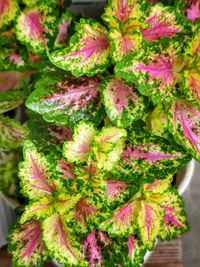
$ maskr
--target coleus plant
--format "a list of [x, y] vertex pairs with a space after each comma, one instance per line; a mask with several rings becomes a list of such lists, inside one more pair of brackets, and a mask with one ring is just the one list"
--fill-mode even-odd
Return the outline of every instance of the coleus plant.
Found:
[[[109, 266], [138, 267], [142, 263], [147, 250], [152, 250], [157, 239], [166, 240], [178, 237], [189, 229], [182, 199], [173, 185], [175, 175], [180, 168], [193, 158], [200, 161], [199, 129], [200, 125], [200, 41], [199, 6], [198, 1], [108, 0], [100, 20], [76, 16], [68, 10], [69, 1], [57, 0], [23, 0], [19, 1], [3, 0], [0, 4], [0, 144], [0, 190], [8, 196], [24, 198], [18, 211], [18, 220], [9, 233], [9, 250], [13, 255], [13, 266], [41, 266], [47, 261], [53, 259], [66, 266]], [[26, 106], [26, 113], [18, 119], [22, 104]], [[19, 175], [17, 166], [21, 158], [23, 145], [23, 160], [19, 165]], [[17, 107], [17, 116], [12, 115]]]

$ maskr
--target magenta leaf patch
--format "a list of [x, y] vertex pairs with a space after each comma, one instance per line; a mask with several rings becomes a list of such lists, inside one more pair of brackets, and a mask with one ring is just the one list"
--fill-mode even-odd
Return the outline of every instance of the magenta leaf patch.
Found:
[[138, 88], [139, 92], [143, 95], [151, 97], [152, 101], [156, 104], [163, 102], [170, 102], [173, 98], [176, 91], [176, 84], [182, 79], [179, 73], [183, 65], [176, 53], [173, 49], [168, 49], [164, 55], [161, 51], [156, 54], [152, 54], [148, 56], [144, 56], [140, 54], [135, 52], [126, 57], [120, 62], [116, 65], [115, 69], [115, 73], [128, 82], [135, 83]]
[[162, 226], [161, 233], [160, 231], [159, 237], [161, 240], [175, 238], [179, 237], [182, 233], [184, 233], [189, 230], [189, 225], [186, 219], [186, 215], [184, 211], [184, 204], [182, 199], [174, 189], [169, 190], [171, 191], [167, 191], [168, 196], [167, 200], [163, 201], [162, 206], [162, 208], [164, 212], [164, 220]]
[[38, 81], [36, 85], [36, 89], [29, 97], [26, 102], [26, 106], [32, 110], [42, 115], [45, 120], [51, 122], [53, 121], [60, 125], [67, 125], [71, 124], [73, 125], [83, 120], [90, 120], [99, 125], [101, 118], [101, 104], [99, 100], [100, 96], [99, 86], [100, 80], [96, 77], [90, 79], [86, 77], [75, 78], [67, 75], [61, 74], [55, 75], [57, 74], [52, 73], [52, 75], [48, 75], [42, 79]]
[[31, 51], [40, 54], [44, 54], [48, 51], [50, 44], [50, 39], [54, 37], [55, 33], [56, 25], [56, 17], [55, 17], [51, 15], [46, 15], [40, 11], [38, 7], [35, 7], [31, 8], [25, 8], [18, 17], [17, 19], [16, 26], [16, 34], [19, 41], [25, 44], [30, 47]]
[[21, 185], [24, 195], [29, 197], [29, 199], [36, 199], [45, 196], [49, 196], [55, 191], [55, 187], [50, 180], [49, 168], [49, 164], [43, 154], [38, 153], [34, 145], [30, 141], [26, 141], [24, 145], [24, 162], [20, 163], [19, 170], [19, 176], [21, 180]]
[[163, 37], [167, 37], [171, 38], [173, 37], [182, 30], [180, 26], [177, 23], [175, 14], [171, 12], [165, 7], [159, 6], [160, 5], [156, 5], [152, 7], [152, 10], [150, 15], [146, 20], [150, 27], [142, 30], [143, 37], [144, 37], [146, 41], [153, 42], [157, 41], [161, 38]]
[[200, 137], [199, 139], [200, 133], [199, 129], [200, 125], [200, 111], [193, 105], [187, 102], [180, 99], [179, 101], [173, 103], [172, 108], [169, 114], [170, 124], [170, 130], [176, 139], [178, 143], [180, 143], [195, 159], [200, 160]]
[[130, 125], [135, 121], [139, 120], [143, 114], [145, 107], [145, 103], [143, 97], [139, 96], [136, 90], [133, 86], [126, 83], [121, 79], [117, 77], [111, 77], [101, 83], [101, 89], [103, 96], [103, 100], [106, 110], [107, 114], [112, 122], [119, 127], [126, 127]]
[[67, 48], [61, 49], [54, 52], [50, 55], [50, 59], [53, 64], [67, 71], [71, 71], [74, 76], [78, 77], [85, 74], [89, 77], [102, 72], [106, 69], [109, 64], [109, 60], [110, 48], [107, 35], [107, 30], [98, 22], [94, 20], [90, 19], [84, 19], [82, 18], [79, 24], [76, 25], [76, 33], [71, 37], [69, 45]]
[[200, 4], [198, 0], [193, 0], [189, 2], [191, 3], [190, 4], [189, 6], [186, 10], [186, 14], [187, 18], [193, 22], [193, 23], [196, 22], [197, 19], [200, 18]]
[[9, 237], [10, 243], [8, 248], [9, 250], [13, 255], [13, 264], [15, 264], [19, 266], [25, 266], [29, 267], [38, 265], [39, 264], [43, 264], [48, 258], [48, 254], [44, 246], [44, 244], [42, 240], [42, 234], [41, 223], [38, 221], [33, 220], [26, 223], [22, 225], [16, 225], [12, 227], [9, 233]]

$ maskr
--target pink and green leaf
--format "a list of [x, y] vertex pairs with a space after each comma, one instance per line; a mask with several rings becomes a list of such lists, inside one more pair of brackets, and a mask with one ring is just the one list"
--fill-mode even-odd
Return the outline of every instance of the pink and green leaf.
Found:
[[140, 240], [133, 235], [130, 235], [127, 242], [128, 252], [128, 259], [129, 264], [133, 264], [131, 265], [126, 264], [128, 265], [126, 266], [138, 266], [143, 262], [144, 256], [145, 252], [146, 254], [146, 249], [144, 245], [142, 244], [141, 240]]
[[141, 48], [143, 39], [141, 34], [138, 29], [142, 27], [142, 23], [138, 21], [131, 21], [128, 25], [124, 25], [124, 30], [113, 28], [109, 31], [109, 35], [110, 43], [112, 50], [112, 58], [114, 62], [118, 62], [128, 55], [133, 51], [137, 51]]
[[36, 90], [31, 93], [26, 102], [26, 106], [35, 112], [41, 114], [46, 121], [51, 122], [55, 122], [59, 125], [73, 125], [78, 123], [83, 120], [87, 121], [89, 120], [97, 124], [101, 122], [102, 112], [100, 99], [100, 89], [99, 91], [100, 82], [98, 78], [96, 77], [90, 79], [86, 77], [75, 78], [66, 74], [61, 73], [53, 72], [45, 76], [36, 83]]
[[170, 127], [169, 129], [178, 143], [184, 147], [190, 155], [191, 154], [196, 160], [200, 161], [200, 112], [195, 105], [193, 105], [181, 99], [173, 103], [171, 108], [169, 111], [169, 115]]
[[174, 238], [180, 237], [180, 235], [188, 231], [189, 229], [189, 225], [187, 221], [186, 216], [184, 209], [184, 204], [182, 199], [178, 194], [178, 193], [175, 189], [171, 189], [166, 192], [169, 196], [168, 200], [163, 202], [162, 204], [162, 208], [164, 212], [164, 219], [159, 236], [160, 240], [168, 240]]
[[175, 53], [174, 51], [168, 51], [168, 55], [157, 54], [153, 54], [150, 56], [145, 56], [135, 52], [126, 57], [120, 62], [116, 65], [115, 69], [115, 73], [122, 78], [129, 82], [135, 83], [137, 85], [139, 92], [143, 95], [147, 96], [151, 96], [152, 101], [157, 104], [160, 102], [168, 102], [172, 100], [176, 91], [175, 85], [180, 81], [180, 76], [179, 72], [183, 65], [183, 64], [179, 57]]
[[132, 19], [135, 19], [142, 16], [143, 14], [141, 10], [141, 6], [138, 0], [114, 0], [116, 1], [109, 0], [107, 5], [102, 16], [103, 20], [108, 24], [109, 28], [118, 28], [120, 23], [122, 25], [128, 22]]
[[93, 125], [89, 123], [85, 123], [84, 122], [80, 123], [75, 127], [73, 137], [73, 141], [67, 141], [64, 143], [63, 150], [63, 155], [68, 161], [69, 162], [85, 162], [90, 154], [91, 150], [92, 143], [96, 134], [96, 131]]
[[141, 203], [141, 208], [139, 212], [138, 221], [137, 223], [138, 225], [140, 236], [144, 244], [148, 249], [148, 250], [152, 250], [154, 246], [157, 237], [160, 232], [161, 228], [161, 222], [163, 219], [164, 214], [161, 208], [156, 204], [145, 202], [144, 199]]
[[[141, 175], [143, 178], [149, 179], [153, 182], [155, 178], [160, 179], [167, 178], [170, 174], [174, 175], [180, 167], [187, 163], [191, 158], [186, 154], [184, 150], [176, 145], [171, 144], [164, 139], [160, 137], [145, 132], [145, 129], [141, 134], [141, 130], [136, 131], [132, 131], [131, 137], [129, 137], [129, 143], [123, 151], [121, 158], [122, 168], [124, 174], [121, 173], [121, 176], [125, 178], [127, 174], [128, 181], [134, 177], [135, 181], [142, 182]], [[121, 168], [118, 165], [119, 173]]]
[[41, 219], [51, 215], [53, 212], [53, 198], [51, 197], [44, 197], [37, 200], [34, 200], [34, 202], [30, 202], [27, 206], [26, 204], [24, 212], [22, 215], [20, 219], [20, 223], [22, 224], [30, 220], [40, 220], [41, 222]]
[[160, 41], [158, 40], [164, 37], [172, 38], [173, 37], [182, 31], [182, 27], [177, 23], [176, 16], [174, 10], [168, 7], [165, 7], [161, 5], [153, 5], [152, 8], [150, 15], [147, 17], [146, 21], [149, 26], [148, 28], [144, 28], [142, 31], [143, 36], [146, 41], [151, 42]]
[[69, 29], [73, 19], [74, 19], [74, 15], [69, 11], [66, 11], [66, 12], [62, 14], [62, 16], [58, 25], [58, 32], [54, 45], [55, 48], [60, 48], [66, 46], [67, 43], [69, 38]]
[[27, 140], [24, 144], [23, 155], [24, 153], [24, 161], [19, 164], [19, 176], [21, 181], [20, 184], [22, 189], [22, 193], [27, 197], [30, 199], [37, 199], [42, 197], [51, 196], [55, 190], [56, 189], [52, 182], [50, 177], [51, 175], [49, 169], [50, 167], [48, 162], [44, 155], [42, 153], [38, 153], [36, 148], [32, 142]]
[[9, 25], [15, 18], [18, 12], [19, 7], [18, 6], [17, 0], [1, 0], [0, 5], [0, 29], [1, 29]]
[[24, 93], [22, 89], [28, 84], [30, 77], [30, 73], [26, 72], [8, 71], [2, 71], [4, 72], [0, 72], [0, 114], [4, 113], [17, 107], [23, 103], [24, 97]]
[[95, 74], [104, 72], [109, 64], [110, 46], [108, 40], [108, 33], [106, 29], [98, 22], [94, 20], [90, 19], [86, 19], [82, 18], [79, 24], [76, 25], [76, 33], [70, 38], [69, 46], [63, 49], [58, 50], [52, 53], [49, 58], [54, 65], [67, 71], [71, 71], [72, 74], [77, 77], [81, 76], [85, 74], [90, 77], [95, 75]]
[[198, 0], [193, 0], [188, 3], [190, 3], [186, 10], [186, 17], [194, 23], [196, 22], [196, 20], [200, 18], [200, 4]]
[[50, 15], [46, 15], [40, 11], [41, 10], [37, 7], [32, 7], [34, 8], [26, 8], [22, 11], [21, 12], [17, 19], [16, 24], [16, 35], [19, 41], [29, 47], [30, 50], [38, 54], [45, 54], [48, 50], [49, 45], [50, 47], [50, 39], [54, 37], [55, 33], [56, 25], [56, 19], [54, 16]]
[[163, 194], [168, 190], [170, 185], [173, 180], [173, 178], [174, 177], [170, 176], [165, 179], [159, 180], [156, 179], [153, 183], [144, 184], [143, 186], [143, 190], [144, 194]]
[[106, 170], [110, 171], [116, 164], [120, 159], [121, 154], [122, 154], [125, 143], [125, 139], [127, 136], [127, 131], [121, 128], [111, 127], [104, 127], [99, 134], [95, 137], [92, 149], [92, 156], [97, 163], [97, 167], [102, 170]]
[[13, 255], [13, 259], [12, 259], [14, 267], [15, 266], [22, 267], [27, 266], [25, 267], [41, 266], [47, 259], [48, 261], [48, 254], [45, 248], [44, 244], [42, 240], [42, 234], [41, 223], [38, 221], [34, 220], [26, 223], [22, 225], [16, 225], [12, 227], [9, 233], [9, 244], [8, 248], [9, 252]]
[[28, 122], [29, 133], [29, 137], [36, 146], [37, 146], [38, 150], [43, 152], [50, 151], [53, 149], [60, 150], [63, 144], [66, 140], [72, 140], [72, 133], [71, 129], [65, 126], [57, 126], [54, 124], [45, 122], [42, 118], [38, 117], [34, 118], [31, 118]]
[[56, 259], [59, 263], [67, 265], [76, 265], [82, 261], [81, 258], [81, 251], [74, 236], [73, 237], [66, 223], [68, 220], [67, 216], [61, 216], [57, 214], [55, 214], [45, 219], [42, 225], [43, 231], [43, 239], [46, 247], [49, 252], [50, 256]]
[[0, 133], [1, 131], [0, 140], [0, 146], [1, 148], [5, 148], [7, 150], [12, 149], [16, 149], [22, 147], [23, 143], [27, 137], [27, 134], [28, 132], [26, 127], [20, 124], [20, 122], [14, 119], [0, 115]]
[[188, 101], [196, 105], [200, 108], [200, 73], [198, 70], [192, 69], [190, 70], [185, 70], [183, 74], [184, 76], [183, 92], [185, 95]]
[[111, 218], [105, 221], [100, 224], [100, 229], [109, 233], [109, 235], [114, 236], [126, 236], [126, 237], [132, 234], [134, 234], [137, 228], [137, 218], [141, 208], [141, 204], [140, 201], [136, 199], [136, 200], [121, 207], [116, 210]]
[[131, 125], [135, 121], [139, 120], [142, 116], [144, 112], [145, 107], [145, 103], [143, 97], [139, 96], [134, 87], [126, 83], [121, 79], [117, 77], [111, 77], [101, 82], [101, 87], [103, 98], [103, 102], [105, 106], [107, 115], [114, 124], [118, 127], [127, 127]]

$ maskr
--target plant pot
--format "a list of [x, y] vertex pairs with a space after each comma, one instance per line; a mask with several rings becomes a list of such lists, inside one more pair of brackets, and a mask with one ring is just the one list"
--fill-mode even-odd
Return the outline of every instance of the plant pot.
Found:
[[[189, 163], [182, 167], [176, 175], [175, 186], [178, 190], [180, 195], [182, 195], [185, 191], [189, 185], [192, 179], [195, 169], [195, 161], [193, 158]], [[148, 251], [145, 256], [144, 259], [144, 263], [146, 263], [153, 252]], [[64, 265], [58, 263], [54, 260], [53, 259], [54, 264], [59, 267], [64, 267]]]

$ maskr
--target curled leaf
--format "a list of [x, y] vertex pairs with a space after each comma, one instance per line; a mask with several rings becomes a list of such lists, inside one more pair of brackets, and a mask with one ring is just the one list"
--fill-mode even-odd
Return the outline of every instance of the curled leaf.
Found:
[[63, 150], [63, 156], [70, 162], [84, 162], [87, 160], [88, 156], [91, 151], [91, 145], [94, 139], [96, 132], [92, 124], [82, 122], [84, 123], [80, 123], [77, 127], [75, 127], [73, 138], [73, 141], [68, 141], [64, 143]]

